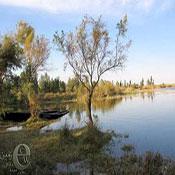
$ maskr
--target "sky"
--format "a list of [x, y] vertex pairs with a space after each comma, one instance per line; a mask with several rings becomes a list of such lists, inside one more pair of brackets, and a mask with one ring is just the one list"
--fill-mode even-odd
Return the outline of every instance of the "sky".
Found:
[[107, 72], [102, 78], [107, 80], [116, 81], [124, 80], [138, 82], [143, 78], [146, 79], [152, 75], [156, 83], [175, 83], [175, 0], [0, 0], [0, 35], [14, 31], [16, 27], [17, 21], [24, 20], [34, 27], [38, 35], [45, 35], [50, 41], [51, 53], [47, 63], [46, 70], [51, 77], [60, 77], [62, 80], [67, 81], [69, 76], [73, 76], [71, 69], [64, 70], [64, 56], [56, 50], [55, 46], [52, 44], [53, 34], [57, 31], [65, 30], [67, 32], [75, 30], [76, 26], [78, 26], [85, 15], [91, 16], [97, 18], [101, 15], [110, 33], [110, 37], [114, 37], [116, 32], [115, 28], [118, 21], [126, 14], [128, 15], [128, 38], [132, 40], [132, 45], [129, 50], [128, 58], [125, 64], [125, 68], [121, 71], [115, 72]]

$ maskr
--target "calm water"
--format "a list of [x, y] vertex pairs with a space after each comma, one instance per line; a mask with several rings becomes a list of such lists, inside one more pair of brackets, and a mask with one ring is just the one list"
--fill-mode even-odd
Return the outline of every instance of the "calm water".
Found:
[[[175, 157], [175, 89], [160, 89], [162, 90], [157, 90], [153, 93], [139, 94], [134, 96], [130, 96], [124, 97], [120, 99], [110, 100], [104, 100], [101, 102], [95, 103], [93, 109], [93, 113], [96, 115], [94, 119], [103, 130], [113, 130], [118, 133], [122, 133], [129, 134], [129, 139], [126, 141], [129, 143], [134, 144], [138, 153], [142, 153], [148, 150], [157, 151], [163, 154], [168, 156]], [[71, 128], [81, 127], [85, 125], [88, 120], [86, 116], [85, 110], [82, 106], [75, 104], [70, 104], [67, 106], [71, 112], [67, 115], [60, 119], [55, 123], [53, 123], [50, 127], [55, 129], [63, 126], [65, 122], [68, 123]]]

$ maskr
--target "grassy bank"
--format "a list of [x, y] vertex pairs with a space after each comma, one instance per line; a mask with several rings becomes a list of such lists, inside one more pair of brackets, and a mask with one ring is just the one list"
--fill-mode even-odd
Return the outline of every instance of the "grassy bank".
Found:
[[[38, 130], [27, 130], [16, 132], [6, 132], [0, 135], [0, 141], [1, 143], [0, 152], [7, 153], [12, 153], [16, 145], [23, 143], [28, 145], [31, 151], [30, 166], [25, 170], [25, 174], [36, 174], [36, 170], [38, 175], [45, 175], [47, 174], [52, 175], [54, 171], [57, 164], [66, 165], [67, 169], [67, 172], [61, 173], [57, 172], [56, 174], [78, 174], [78, 172], [72, 172], [68, 167], [76, 162], [83, 162], [81, 169], [87, 170], [86, 169], [90, 170], [92, 174], [102, 173], [106, 175], [175, 175], [175, 165], [174, 161], [165, 158], [158, 153], [154, 153], [148, 152], [142, 155], [136, 155], [133, 145], [124, 145], [120, 144], [122, 153], [122, 155], [117, 157], [112, 156], [111, 148], [112, 138], [118, 139], [117, 138], [125, 137], [127, 136], [117, 135], [111, 132], [105, 132], [100, 131], [97, 127], [90, 128], [86, 127], [79, 129], [71, 130], [66, 126], [59, 131], [42, 134], [40, 134]], [[6, 160], [1, 159], [0, 168], [1, 169], [0, 174], [4, 175], [9, 174], [9, 168], [4, 166], [6, 164]]]
[[[86, 160], [93, 160], [93, 156], [102, 154], [103, 147], [111, 141], [112, 137], [112, 133], [104, 133], [99, 130], [95, 127], [91, 128], [87, 127], [79, 129], [73, 130], [69, 130], [66, 125], [64, 128], [58, 131], [49, 133], [41, 134], [40, 135], [39, 130], [27, 130], [16, 132], [7, 132], [1, 133], [0, 138], [1, 145], [0, 150], [1, 153], [7, 153], [12, 152], [17, 145], [23, 143], [28, 145], [31, 151], [31, 165], [25, 172], [28, 174], [34, 174], [36, 170], [38, 174], [44, 175], [48, 174], [52, 174], [57, 162], [58, 163], [62, 163], [69, 164], [75, 161]], [[4, 167], [5, 161], [1, 160], [0, 169], [1, 169], [0, 174], [8, 174], [10, 168]]]

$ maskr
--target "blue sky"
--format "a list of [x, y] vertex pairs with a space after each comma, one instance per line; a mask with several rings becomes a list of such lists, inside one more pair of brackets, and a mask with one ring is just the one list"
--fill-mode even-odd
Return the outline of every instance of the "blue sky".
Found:
[[[125, 69], [117, 73], [111, 72], [106, 74], [103, 78], [110, 80], [131, 80], [139, 82], [142, 77], [146, 79], [152, 75], [157, 83], [165, 82], [168, 83], [175, 83], [175, 0], [0, 0], [0, 33], [1, 35], [15, 30], [16, 23], [20, 20], [25, 20], [36, 29], [37, 34], [43, 34], [52, 41], [54, 32], [63, 30], [68, 31], [73, 31], [80, 22], [82, 18], [85, 14], [95, 17], [102, 15], [103, 19], [107, 26], [112, 37], [114, 36], [116, 23], [124, 14], [128, 14], [128, 36], [133, 42], [132, 46], [129, 51], [128, 58]], [[51, 54], [48, 61], [47, 68], [48, 74], [54, 77], [58, 76], [63, 80], [67, 80], [69, 76], [72, 76], [71, 70], [63, 71], [64, 57], [54, 49], [52, 45]]]

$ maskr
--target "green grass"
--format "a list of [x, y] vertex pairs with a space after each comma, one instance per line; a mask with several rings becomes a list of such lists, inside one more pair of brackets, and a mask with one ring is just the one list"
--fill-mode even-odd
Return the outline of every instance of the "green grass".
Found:
[[[37, 167], [38, 174], [51, 174], [57, 162], [59, 162], [68, 164], [76, 161], [88, 159], [90, 157], [94, 154], [100, 154], [104, 146], [109, 143], [112, 137], [110, 133], [104, 133], [97, 129], [96, 127], [92, 128], [85, 127], [85, 128], [73, 130], [69, 130], [69, 128], [65, 127], [60, 130], [55, 132], [40, 134], [38, 130], [26, 130], [15, 132], [7, 132], [1, 133], [0, 138], [1, 147], [0, 148], [0, 152], [12, 152], [17, 145], [22, 143], [26, 144], [30, 147], [31, 153], [31, 166], [26, 170], [28, 174], [33, 174]], [[8, 169], [3, 169], [3, 167], [0, 167], [1, 171], [0, 173], [8, 173]]]
[[[23, 143], [28, 145], [31, 151], [31, 159], [30, 157], [31, 166], [27, 169], [25, 171], [26, 174], [36, 174], [36, 168], [39, 175], [45, 175], [47, 174], [52, 175], [56, 164], [59, 163], [63, 163], [67, 165], [79, 161], [86, 161], [84, 168], [88, 168], [94, 171], [94, 173], [103, 173], [107, 175], [148, 175], [175, 175], [175, 164], [172, 160], [166, 159], [158, 153], [154, 153], [148, 152], [143, 155], [138, 155], [135, 153], [135, 149], [131, 144], [121, 146], [122, 155], [114, 158], [110, 152], [111, 142], [114, 136], [120, 139], [129, 137], [127, 135], [115, 134], [111, 132], [104, 132], [100, 131], [97, 127], [83, 127], [85, 128], [70, 130], [66, 124], [63, 128], [57, 131], [43, 134], [40, 134], [39, 130], [26, 130], [15, 132], [7, 132], [1, 133], [0, 138], [0, 152], [8, 153], [13, 151], [15, 147], [19, 144]], [[9, 173], [9, 171], [7, 168], [3, 168], [3, 163], [0, 159], [0, 174], [5, 175]]]

